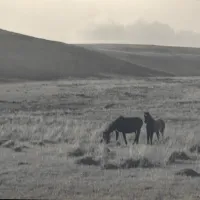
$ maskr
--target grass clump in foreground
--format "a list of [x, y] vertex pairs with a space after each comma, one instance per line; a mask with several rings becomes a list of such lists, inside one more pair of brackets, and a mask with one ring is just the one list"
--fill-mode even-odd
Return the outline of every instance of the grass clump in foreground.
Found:
[[122, 159], [119, 164], [113, 163], [109, 163], [109, 162], [102, 166], [103, 169], [123, 169], [140, 168], [149, 168], [160, 167], [160, 163], [156, 163], [152, 162], [148, 159], [144, 157], [143, 158], [133, 159], [134, 158]]
[[104, 163], [102, 159], [95, 159], [94, 157], [90, 156], [86, 156], [84, 157], [79, 159], [74, 162], [77, 164], [82, 165], [86, 165], [101, 166], [102, 169], [122, 169], [139, 168], [149, 168], [158, 167], [161, 165], [158, 163], [154, 163], [150, 161], [146, 158], [135, 159], [131, 158], [122, 160], [118, 163], [114, 162], [108, 162]]
[[188, 168], [189, 169], [183, 169], [175, 173], [175, 175], [184, 176], [196, 177], [200, 177], [200, 174], [192, 169]]
[[185, 152], [179, 151], [176, 151], [172, 152], [172, 153], [169, 157], [166, 163], [167, 164], [172, 164], [176, 162], [176, 160], [191, 160], [191, 159]]
[[100, 160], [95, 159], [91, 156], [86, 156], [84, 157], [79, 159], [75, 161], [76, 164], [85, 165], [90, 165], [99, 166], [101, 164]]
[[134, 159], [130, 158], [122, 161], [120, 164], [120, 168], [124, 169], [135, 168], [149, 168], [158, 167], [161, 165], [158, 163], [154, 163], [152, 162], [148, 159], [144, 157], [136, 159]]
[[86, 152], [85, 151], [83, 148], [79, 147], [77, 147], [73, 148], [70, 152], [69, 150], [68, 155], [70, 157], [79, 157], [84, 156]]
[[189, 148], [191, 149], [189, 149], [191, 153], [200, 153], [200, 144], [196, 144], [197, 145], [193, 145], [192, 147]]

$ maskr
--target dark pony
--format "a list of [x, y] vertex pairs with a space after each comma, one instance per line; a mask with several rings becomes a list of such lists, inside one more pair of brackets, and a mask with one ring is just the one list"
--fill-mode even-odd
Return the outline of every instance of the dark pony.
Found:
[[147, 144], [151, 143], [152, 146], [153, 135], [155, 131], [157, 135], [157, 139], [159, 140], [159, 135], [161, 132], [162, 138], [163, 140], [165, 127], [165, 122], [161, 119], [159, 119], [155, 120], [150, 114], [149, 112], [144, 112], [144, 122], [146, 123], [147, 139]]
[[136, 141], [136, 144], [138, 144], [139, 140], [140, 133], [143, 122], [141, 118], [135, 117], [127, 117], [119, 116], [118, 118], [111, 123], [103, 133], [103, 140], [108, 144], [110, 141], [110, 133], [114, 131], [116, 132], [116, 141], [118, 141], [119, 133], [121, 132], [123, 136], [125, 143], [127, 146], [127, 142], [126, 135], [128, 133], [132, 133], [134, 132], [136, 134], [135, 139], [133, 145]]

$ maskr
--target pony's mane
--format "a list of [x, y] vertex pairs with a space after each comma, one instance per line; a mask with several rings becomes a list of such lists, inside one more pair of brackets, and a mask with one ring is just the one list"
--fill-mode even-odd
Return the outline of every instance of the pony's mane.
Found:
[[114, 128], [118, 122], [120, 120], [124, 118], [123, 116], [119, 116], [119, 117], [109, 124], [106, 130], [106, 132], [110, 132], [113, 128], [114, 130]]
[[146, 112], [145, 114], [149, 121], [149, 118], [151, 120], [155, 120], [149, 112]]

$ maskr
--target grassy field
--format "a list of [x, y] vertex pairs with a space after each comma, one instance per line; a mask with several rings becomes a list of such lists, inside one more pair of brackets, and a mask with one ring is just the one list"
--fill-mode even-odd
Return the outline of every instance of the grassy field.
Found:
[[[0, 131], [1, 136], [0, 141], [0, 162], [1, 166], [0, 173], [1, 177], [0, 192], [0, 198], [21, 198], [76, 199], [107, 199], [120, 200], [124, 199], [155, 200], [185, 199], [196, 200], [200, 198], [200, 179], [196, 177], [179, 176], [175, 173], [188, 167], [200, 173], [200, 158], [197, 152], [192, 152], [190, 148], [196, 144], [200, 144], [199, 126], [200, 114], [200, 78], [177, 78], [155, 78], [131, 79], [127, 78], [106, 80], [79, 80], [42, 82], [12, 83], [0, 85], [0, 120], [1, 124]], [[120, 145], [116, 145], [115, 134], [112, 135], [111, 144], [107, 145], [100, 143], [102, 132], [110, 122], [120, 115], [129, 116], [138, 116], [142, 118], [144, 111], [149, 111], [155, 118], [160, 117], [164, 119], [166, 123], [165, 140], [158, 142], [155, 136], [153, 146], [146, 145], [146, 138], [145, 125], [142, 129], [139, 145], [132, 145], [135, 134], [127, 135], [128, 141], [127, 147], [120, 134]], [[174, 160], [170, 156], [177, 151], [187, 154]]]

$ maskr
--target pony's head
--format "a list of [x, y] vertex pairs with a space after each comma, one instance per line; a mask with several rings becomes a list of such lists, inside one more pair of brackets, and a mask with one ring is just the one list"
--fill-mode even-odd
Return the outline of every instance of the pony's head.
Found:
[[103, 134], [103, 138], [101, 139], [101, 143], [104, 141], [107, 145], [110, 141], [110, 133], [108, 131], [104, 131]]
[[124, 118], [123, 116], [119, 116], [118, 118], [111, 123], [110, 123], [106, 129], [103, 133], [103, 138], [100, 142], [102, 143], [104, 141], [108, 144], [110, 141], [110, 136], [111, 132], [112, 132], [117, 129], [118, 126], [121, 121], [125, 119]]
[[151, 117], [150, 113], [148, 112], [144, 112], [144, 122], [147, 123], [148, 123], [148, 122]]

